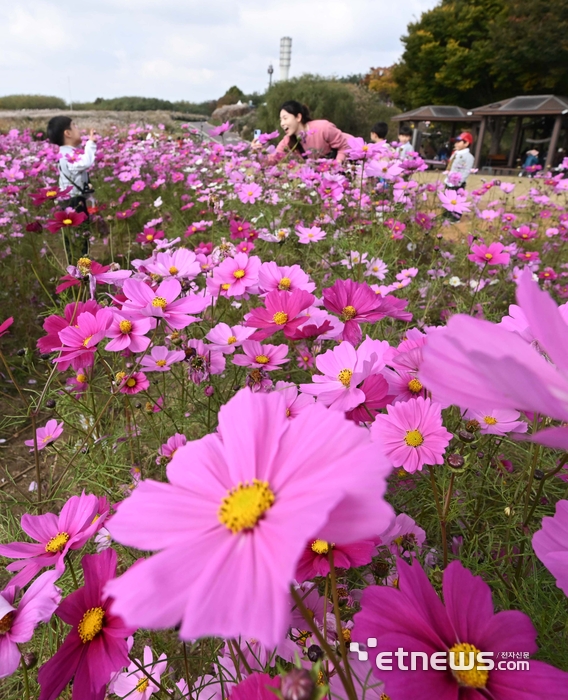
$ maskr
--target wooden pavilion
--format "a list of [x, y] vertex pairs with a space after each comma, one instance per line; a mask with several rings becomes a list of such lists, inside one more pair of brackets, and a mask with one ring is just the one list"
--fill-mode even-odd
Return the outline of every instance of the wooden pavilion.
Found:
[[457, 125], [461, 123], [480, 122], [481, 117], [459, 106], [441, 105], [428, 105], [403, 113], [391, 117], [391, 121], [400, 122], [449, 122], [452, 124], [451, 139], [455, 136]]

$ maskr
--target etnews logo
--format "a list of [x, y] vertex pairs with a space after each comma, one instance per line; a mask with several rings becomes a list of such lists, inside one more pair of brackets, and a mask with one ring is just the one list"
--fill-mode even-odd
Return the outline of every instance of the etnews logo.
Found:
[[[453, 650], [437, 652], [429, 655], [424, 652], [409, 652], [399, 647], [396, 652], [379, 652], [376, 657], [375, 663], [378, 670], [387, 671], [392, 671], [396, 656], [396, 669], [404, 671], [427, 670], [448, 671], [467, 671], [488, 672], [495, 669], [513, 671], [528, 671], [530, 667], [529, 652], [486, 652], [467, 650]], [[368, 661], [368, 652], [360, 647], [359, 643], [351, 642], [350, 651], [357, 654], [360, 661]], [[370, 648], [376, 648], [377, 644], [376, 638], [368, 638], [366, 646]]]

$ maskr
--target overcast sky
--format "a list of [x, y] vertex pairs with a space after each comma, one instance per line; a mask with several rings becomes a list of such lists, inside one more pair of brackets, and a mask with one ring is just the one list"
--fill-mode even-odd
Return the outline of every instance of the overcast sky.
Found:
[[246, 92], [262, 91], [268, 83], [267, 66], [272, 63], [278, 78], [280, 37], [289, 35], [293, 39], [290, 77], [308, 72], [337, 76], [365, 72], [372, 66], [385, 66], [393, 63], [401, 54], [400, 36], [404, 34], [408, 23], [436, 4], [434, 0], [200, 0], [0, 0], [0, 95], [19, 93], [56, 95], [68, 100], [89, 101], [99, 97], [134, 95], [196, 101], [218, 98], [234, 83]]

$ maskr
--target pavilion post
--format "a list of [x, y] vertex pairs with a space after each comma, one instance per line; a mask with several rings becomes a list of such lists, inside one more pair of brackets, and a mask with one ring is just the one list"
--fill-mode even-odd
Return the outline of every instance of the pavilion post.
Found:
[[485, 134], [486, 128], [487, 117], [483, 114], [482, 118], [476, 145], [475, 153], [474, 168], [479, 168], [480, 163], [481, 153], [483, 142]]
[[512, 168], [514, 166], [516, 153], [517, 153], [519, 145], [519, 139], [521, 131], [522, 125], [522, 116], [517, 116], [512, 141], [512, 143], [509, 155], [507, 166], [508, 168]]
[[562, 121], [562, 116], [560, 114], [556, 116], [552, 133], [549, 148], [547, 155], [545, 166], [545, 170], [549, 170], [552, 166], [555, 153], [556, 153], [558, 142]]

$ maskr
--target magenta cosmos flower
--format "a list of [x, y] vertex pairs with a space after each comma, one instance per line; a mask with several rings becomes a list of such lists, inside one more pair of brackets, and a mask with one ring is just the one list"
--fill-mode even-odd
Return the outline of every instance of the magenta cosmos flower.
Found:
[[152, 318], [129, 318], [115, 311], [112, 323], [107, 331], [106, 337], [111, 338], [111, 340], [106, 346], [105, 350], [117, 352], [127, 349], [134, 353], [144, 352], [148, 347], [151, 341], [146, 335], [150, 329], [155, 327], [156, 321]]
[[[120, 674], [113, 685], [113, 693], [120, 697], [124, 697], [135, 698], [135, 700], [149, 700], [151, 695], [160, 691], [159, 685], [162, 674], [165, 672], [168, 662], [165, 654], [162, 654], [154, 664], [152, 648], [145, 646], [143, 653], [143, 663], [139, 661], [136, 665], [133, 661], [126, 672]], [[139, 669], [141, 665], [147, 673]], [[151, 675], [151, 680], [147, 676]]]
[[332, 552], [334, 566], [343, 569], [348, 569], [365, 565], [371, 562], [376, 549], [376, 541], [368, 540], [345, 545], [337, 545], [321, 539], [316, 539], [307, 545], [298, 565], [296, 573], [296, 580], [300, 583], [318, 576], [326, 576], [330, 571], [329, 552]]
[[[530, 660], [530, 670], [498, 670], [498, 654], [502, 652], [523, 652], [533, 654], [538, 650], [535, 641], [537, 633], [528, 616], [518, 611], [494, 612], [490, 588], [481, 578], [473, 575], [456, 560], [444, 570], [443, 583], [444, 605], [415, 559], [411, 565], [398, 560], [398, 588], [387, 586], [372, 586], [363, 591], [361, 604], [363, 610], [355, 615], [352, 639], [366, 644], [368, 638], [377, 638], [377, 647], [368, 649], [373, 673], [385, 683], [385, 692], [391, 700], [418, 698], [425, 700], [505, 700], [539, 700], [546, 698], [563, 699], [567, 697], [568, 674], [539, 661]], [[422, 659], [418, 658], [417, 671], [399, 670], [395, 654], [398, 648], [430, 655], [438, 652], [438, 661], [445, 661], [448, 670], [423, 670]], [[448, 660], [449, 652], [464, 652], [466, 661], [471, 658], [468, 652], [494, 652], [494, 670], [483, 670], [476, 658], [472, 670], [450, 670]], [[392, 671], [376, 669], [375, 657], [381, 652], [392, 652]], [[402, 662], [408, 668], [408, 655]]]
[[141, 367], [147, 372], [162, 372], [169, 371], [172, 365], [185, 359], [185, 352], [182, 350], [170, 350], [165, 346], [154, 346], [149, 354], [144, 356], [140, 362]]
[[73, 677], [72, 700], [104, 700], [107, 686], [113, 674], [129, 665], [128, 650], [126, 639], [134, 630], [125, 626], [121, 619], [109, 611], [110, 601], [103, 591], [105, 584], [115, 576], [117, 556], [115, 550], [107, 549], [99, 554], [83, 556], [82, 563], [85, 585], [72, 593], [62, 602], [56, 612], [57, 616], [72, 628], [54, 656], [39, 669], [38, 678], [41, 690], [39, 700], [56, 700]]
[[467, 256], [469, 260], [480, 265], [507, 265], [510, 260], [510, 255], [508, 252], [504, 252], [505, 246], [498, 242], [493, 242], [488, 246], [483, 244], [477, 245], [473, 245], [471, 248], [472, 253]]
[[13, 324], [13, 317], [10, 317], [0, 324], [0, 337], [9, 332], [8, 331], [9, 327]]
[[261, 186], [255, 183], [247, 183], [249, 184], [244, 184], [239, 187], [236, 192], [241, 202], [246, 203], [254, 203], [257, 199], [261, 197], [263, 190]]
[[48, 622], [59, 603], [61, 598], [60, 591], [54, 584], [61, 574], [54, 571], [44, 573], [36, 579], [25, 593], [15, 608], [14, 604], [17, 589], [11, 585], [0, 593], [0, 678], [7, 677], [16, 671], [20, 663], [21, 654], [17, 644], [24, 644], [30, 641], [33, 636], [36, 626], [41, 622]]
[[257, 256], [249, 256], [245, 253], [236, 253], [233, 257], [226, 258], [219, 266], [215, 268], [213, 275], [213, 280], [219, 284], [222, 291], [228, 296], [239, 296], [245, 293], [251, 287], [257, 285], [259, 268], [261, 264], [261, 259]]
[[[56, 419], [52, 419], [47, 421], [46, 425], [37, 429], [36, 432], [37, 450], [41, 450], [47, 447], [48, 445], [53, 443], [63, 433], [64, 425], [62, 420], [59, 424]], [[30, 452], [33, 452], [35, 448], [35, 443], [33, 438], [24, 442], [25, 445], [31, 447]]]
[[[281, 687], [282, 680], [280, 676], [271, 677], [270, 675], [262, 673], [253, 673], [234, 687], [231, 693], [231, 700], [273, 700], [278, 697], [272, 689], [276, 690]], [[289, 695], [286, 697], [293, 697]]]
[[391, 460], [394, 467], [402, 467], [407, 471], [412, 473], [427, 465], [443, 464], [443, 457], [445, 450], [453, 436], [443, 426], [440, 405], [422, 397], [416, 399], [387, 406], [387, 414], [378, 414], [371, 428], [372, 437]]
[[233, 355], [233, 364], [241, 366], [263, 369], [266, 371], [271, 371], [277, 369], [281, 365], [289, 361], [286, 357], [289, 348], [285, 343], [277, 346], [268, 344], [263, 345], [257, 341], [247, 340], [243, 342], [242, 348], [245, 354]]
[[250, 336], [250, 340], [264, 340], [281, 330], [287, 338], [293, 337], [295, 332], [304, 322], [308, 320], [308, 316], [302, 313], [314, 303], [315, 297], [311, 294], [303, 290], [298, 289], [291, 292], [277, 290], [268, 293], [265, 299], [265, 308], [260, 307], [252, 309], [245, 322], [245, 326], [259, 329]]
[[127, 298], [123, 303], [123, 310], [130, 316], [135, 314], [144, 317], [152, 317], [165, 320], [168, 326], [175, 329], [182, 329], [198, 320], [197, 316], [189, 315], [202, 312], [210, 302], [209, 297], [193, 294], [184, 297], [180, 297], [182, 289], [180, 283], [177, 279], [171, 278], [162, 282], [155, 291], [148, 285], [140, 280], [130, 279], [125, 281], [123, 291]]
[[73, 496], [66, 502], [58, 516], [52, 513], [34, 516], [25, 513], [21, 520], [21, 528], [38, 543], [16, 542], [8, 544], [0, 544], [0, 555], [8, 558], [24, 560], [11, 563], [6, 567], [9, 572], [19, 572], [11, 581], [11, 585], [23, 587], [44, 567], [55, 566], [55, 570], [61, 574], [65, 568], [64, 559], [70, 549], [81, 549], [89, 538], [100, 529], [108, 513], [108, 505], [105, 499], [83, 493], [81, 496]]
[[556, 505], [556, 511], [554, 517], [545, 517], [542, 521], [542, 529], [535, 533], [532, 541], [533, 549], [538, 557], [555, 578], [559, 588], [568, 596], [568, 500], [559, 500]]
[[53, 213], [53, 219], [48, 220], [46, 226], [51, 233], [58, 233], [63, 228], [67, 228], [81, 225], [87, 218], [86, 213], [78, 213], [68, 207], [65, 211], [57, 211]]
[[174, 626], [181, 621], [180, 637], [187, 640], [203, 636], [252, 637], [272, 647], [282, 640], [290, 623], [289, 587], [306, 544], [317, 536], [340, 545], [365, 539], [385, 529], [392, 517], [392, 508], [383, 500], [388, 463], [367, 435], [339, 413], [314, 404], [303, 411], [301, 420], [287, 420], [284, 397], [278, 392], [263, 394], [244, 389], [219, 410], [219, 431], [179, 448], [167, 468], [169, 484], [145, 480], [120, 507], [108, 527], [114, 539], [124, 545], [160, 553], [135, 565], [122, 576], [107, 585], [107, 591], [115, 600], [112, 609], [129, 623], [151, 629]]
[[97, 344], [106, 336], [107, 330], [113, 321], [113, 314], [110, 308], [99, 309], [95, 314], [84, 312], [79, 314], [74, 325], [70, 325], [58, 332], [61, 346], [57, 349], [62, 351], [60, 357], [53, 359], [55, 363], [68, 367], [70, 362], [74, 369], [85, 367], [92, 367], [94, 360], [94, 354], [97, 349]]
[[149, 388], [150, 383], [146, 376], [143, 372], [136, 372], [129, 374], [125, 372], [119, 372], [116, 376], [116, 381], [120, 386], [119, 393], [122, 393], [132, 395], [136, 394]]
[[[41, 353], [51, 353], [61, 347], [61, 341], [59, 337], [59, 332], [70, 325], [74, 325], [78, 322], [76, 320], [81, 313], [88, 312], [94, 315], [100, 308], [97, 302], [93, 300], [85, 302], [79, 302], [67, 304], [64, 311], [64, 317], [56, 315], [52, 315], [46, 318], [43, 324], [43, 329], [46, 331], [47, 335], [37, 340], [37, 346]], [[64, 363], [60, 363], [58, 367], [60, 371], [65, 371], [70, 366], [71, 362]]]
[[388, 316], [401, 320], [410, 321], [413, 314], [403, 311], [408, 302], [394, 297], [382, 297], [376, 294], [367, 284], [355, 282], [349, 279], [347, 280], [337, 280], [332, 287], [323, 289], [324, 306], [330, 311], [339, 315], [345, 324], [342, 339], [356, 345], [361, 341], [362, 335], [360, 324], [364, 322], [374, 323]]
[[187, 439], [185, 435], [178, 433], [176, 433], [168, 439], [166, 443], [162, 444], [158, 451], [159, 458], [158, 459], [158, 464], [161, 457], [164, 457], [168, 459], [172, 458], [177, 450], [178, 449], [187, 443]]

